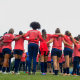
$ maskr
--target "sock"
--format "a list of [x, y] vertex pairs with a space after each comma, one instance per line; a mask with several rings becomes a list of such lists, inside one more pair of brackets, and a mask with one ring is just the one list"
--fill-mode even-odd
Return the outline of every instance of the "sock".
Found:
[[65, 70], [65, 69], [64, 67], [63, 70], [63, 74]]
[[50, 73], [52, 72], [50, 71], [49, 71]]
[[21, 59], [18, 59], [18, 69], [19, 67], [19, 66]]
[[66, 71], [67, 69], [67, 74], [69, 74], [69, 67], [67, 67], [67, 68]]
[[41, 69], [42, 71], [40, 72], [44, 73], [44, 62], [41, 62]]
[[54, 67], [53, 69], [53, 74], [54, 72]]
[[58, 76], [58, 71], [60, 70], [57, 70], [57, 74]]
[[2, 65], [0, 65], [0, 72], [2, 69]]
[[54, 70], [55, 74], [56, 76], [58, 72], [58, 70]]
[[66, 68], [64, 68], [64, 75], [66, 72]]
[[10, 67], [7, 67], [7, 72], [10, 72]]
[[62, 67], [60, 67], [60, 70], [62, 74]]
[[47, 73], [47, 62], [44, 62], [44, 72]]
[[15, 59], [15, 72], [18, 72], [18, 59], [19, 58]]
[[5, 72], [6, 67], [3, 67], [2, 73], [3, 72]]
[[77, 61], [77, 75], [79, 75], [79, 63]]

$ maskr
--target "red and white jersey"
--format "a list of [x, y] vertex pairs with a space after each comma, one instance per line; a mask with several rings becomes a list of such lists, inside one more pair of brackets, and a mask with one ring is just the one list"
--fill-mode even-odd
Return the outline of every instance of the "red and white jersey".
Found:
[[[22, 37], [29, 37], [31, 39], [40, 38], [38, 39], [44, 41], [41, 36], [41, 32], [37, 30], [30, 30]], [[38, 45], [39, 43], [39, 41], [37, 42], [32, 41], [34, 40], [30, 40], [29, 43], [34, 43]]]
[[[46, 34], [46, 39], [44, 41], [47, 42], [51, 39], [52, 35], [50, 34]], [[42, 42], [42, 41], [40, 41], [40, 45]], [[49, 48], [48, 49], [49, 51]]]
[[[7, 48], [12, 49], [11, 44], [12, 40], [13, 42], [14, 37], [15, 36], [9, 33], [8, 33], [6, 34], [2, 37], [5, 43], [7, 43], [9, 44], [5, 46], [4, 44], [2, 48], [2, 49]], [[11, 40], [11, 42], [8, 41]]]
[[[17, 40], [15, 40], [15, 45], [14, 49], [24, 50], [24, 42], [25, 38], [21, 37], [23, 38], [21, 38]], [[20, 36], [22, 35], [17, 35], [16, 38]]]
[[53, 38], [53, 47], [51, 48], [56, 48], [60, 50], [62, 50], [62, 42], [64, 39], [64, 38], [60, 36], [60, 38], [59, 36], [57, 41], [57, 38]]
[[[64, 35], [64, 39], [68, 44], [73, 45], [73, 41], [71, 40], [70, 36]], [[67, 48], [73, 49], [73, 48], [69, 46], [64, 44], [64, 47]]]
[[47, 61], [51, 61], [51, 53], [49, 53]]

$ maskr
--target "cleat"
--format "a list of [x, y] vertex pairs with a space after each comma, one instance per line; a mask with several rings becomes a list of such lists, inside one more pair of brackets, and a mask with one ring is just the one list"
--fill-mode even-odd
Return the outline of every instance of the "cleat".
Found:
[[3, 74], [7, 74], [9, 73], [3, 72], [1, 73]]
[[32, 75], [36, 75], [35, 71], [34, 73], [33, 71]]

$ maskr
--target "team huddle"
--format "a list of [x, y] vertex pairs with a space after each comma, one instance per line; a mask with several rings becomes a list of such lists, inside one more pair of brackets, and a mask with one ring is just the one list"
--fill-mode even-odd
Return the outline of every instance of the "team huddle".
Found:
[[[19, 72], [21, 68], [22, 63], [23, 64], [23, 68], [25, 72], [25, 57], [26, 59], [26, 65], [28, 66], [28, 70], [27, 69], [26, 67], [26, 71], [28, 71], [28, 74], [29, 75], [31, 75], [31, 70], [33, 75], [36, 75], [36, 66], [38, 63], [38, 59], [36, 58], [40, 56], [41, 73], [41, 75], [46, 75], [47, 71], [47, 63], [51, 63], [51, 59], [52, 59], [53, 67], [53, 73], [54, 75], [58, 75], [59, 71], [59, 67], [61, 68], [61, 72], [62, 70], [60, 63], [64, 64], [63, 65], [63, 74], [61, 75], [66, 76], [64, 75], [68, 76], [72, 75], [69, 72], [69, 67], [70, 67], [69, 63], [70, 63], [72, 59], [72, 55], [74, 55], [73, 60], [73, 70], [72, 74], [76, 73], [76, 75], [79, 75], [80, 74], [79, 71], [80, 53], [80, 36], [77, 36], [73, 38], [70, 32], [69, 31], [65, 31], [65, 34], [61, 34], [60, 29], [58, 28], [56, 29], [54, 34], [47, 34], [46, 30], [44, 28], [41, 33], [38, 29], [42, 28], [41, 27], [41, 25], [37, 22], [34, 22], [30, 23], [30, 28], [31, 26], [32, 30], [30, 30], [26, 33], [24, 33], [21, 31], [19, 31], [19, 34], [12, 35], [14, 34], [14, 29], [11, 28], [9, 31], [2, 36], [0, 38], [0, 71], [2, 71], [2, 74], [6, 74], [11, 73], [10, 70], [10, 63], [11, 57], [15, 56], [14, 69], [14, 74], [20, 74]], [[27, 40], [28, 42], [28, 52], [26, 53], [25, 54], [24, 45], [24, 40]], [[12, 48], [11, 42], [14, 41], [15, 41], [15, 45], [13, 51]], [[52, 49], [51, 51], [51, 55], [50, 52], [50, 43], [53, 43]], [[62, 52], [62, 41], [64, 44], [64, 49]], [[33, 58], [33, 62], [32, 69], [31, 68], [31, 64]], [[48, 60], [48, 57], [50, 57], [50, 60]], [[50, 72], [51, 74], [51, 70], [50, 68]], [[39, 43], [40, 41], [40, 45]]]

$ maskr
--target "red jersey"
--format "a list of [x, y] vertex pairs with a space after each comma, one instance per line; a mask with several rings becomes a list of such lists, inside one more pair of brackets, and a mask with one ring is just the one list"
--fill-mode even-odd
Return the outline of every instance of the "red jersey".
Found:
[[50, 34], [46, 34], [46, 39], [43, 41], [47, 42], [51, 39], [52, 35]]
[[79, 48], [80, 50], [80, 44], [78, 43], [77, 42], [75, 46], [74, 44], [74, 57], [80, 57], [80, 53]]
[[26, 61], [26, 53], [23, 53], [22, 56], [21, 61], [24, 62]]
[[72, 55], [72, 63], [74, 59], [74, 52]]
[[40, 55], [38, 54], [37, 53], [36, 62], [39, 62], [39, 59]]
[[49, 53], [47, 61], [51, 61], [51, 53]]
[[[0, 53], [2, 53], [2, 46], [0, 46]], [[1, 40], [0, 43], [1, 45]]]
[[[47, 42], [51, 39], [52, 35], [50, 34], [46, 34], [46, 39], [44, 41]], [[42, 41], [40, 41], [40, 45], [42, 42]], [[48, 49], [49, 51], [49, 48]]]
[[[9, 33], [8, 33], [6, 34], [2, 37], [5, 43], [7, 43], [9, 44], [5, 46], [4, 44], [2, 48], [2, 49], [7, 48], [12, 49], [11, 45], [12, 40], [13, 42], [14, 37], [15, 36]], [[9, 40], [10, 40], [11, 40], [11, 42], [5, 42]]]
[[57, 41], [57, 38], [53, 38], [53, 47], [51, 48], [56, 48], [60, 50], [62, 50], [62, 42], [64, 39], [64, 38], [60, 36], [60, 38], [59, 36]]
[[[40, 38], [40, 40], [44, 41], [41, 36], [41, 35], [40, 31], [36, 30], [30, 30], [22, 37], [29, 37], [31, 39], [34, 38], [32, 39], [39, 38]], [[34, 43], [38, 45], [39, 44], [39, 40], [38, 42], [31, 40], [28, 42], [30, 43]]]
[[[17, 40], [15, 40], [15, 45], [14, 49], [24, 50], [24, 42], [25, 38], [21, 38]], [[18, 37], [22, 35], [20, 35], [15, 36]]]
[[61, 55], [62, 61], [63, 62], [65, 62], [64, 54]]
[[42, 54], [43, 56], [45, 51], [47, 56], [48, 53], [48, 49], [47, 44], [46, 42], [42, 42], [40, 45], [41, 56]]
[[[46, 39], [43, 41], [48, 42], [51, 38], [58, 37], [58, 35], [56, 35], [46, 34]], [[41, 42], [42, 42], [42, 41], [41, 40]]]
[[[73, 45], [73, 43], [71, 39], [69, 38], [71, 37], [66, 35], [65, 34], [64, 39], [68, 44]], [[69, 46], [64, 44], [64, 47], [67, 48], [74, 49]]]
[[[47, 42], [52, 38], [54, 37], [58, 37], [58, 35], [56, 35], [46, 34], [46, 39], [43, 41]], [[42, 41], [40, 41], [40, 45], [41, 43]], [[48, 49], [49, 51], [49, 46]]]

